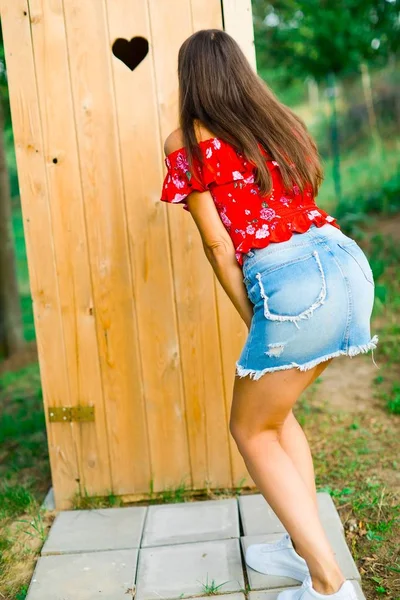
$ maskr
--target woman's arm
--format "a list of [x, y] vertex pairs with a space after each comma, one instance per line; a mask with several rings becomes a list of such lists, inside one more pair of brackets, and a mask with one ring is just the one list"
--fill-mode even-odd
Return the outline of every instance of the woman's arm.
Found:
[[220, 283], [249, 329], [253, 314], [253, 305], [249, 299], [243, 280], [242, 270], [235, 257], [235, 250], [231, 239], [220, 218], [212, 197], [210, 191], [202, 192], [193, 191], [187, 198], [188, 208], [199, 230], [202, 240], [205, 253]]
[[[212, 197], [209, 191], [200, 192], [192, 191], [186, 198], [188, 208], [199, 230], [202, 240], [205, 253], [220, 283], [249, 329], [253, 314], [253, 305], [249, 299], [243, 280], [242, 270], [235, 257], [235, 250], [231, 239], [220, 218]], [[172, 152], [182, 147], [184, 143], [181, 130], [177, 129], [169, 135], [164, 144], [164, 151], [167, 156]], [[200, 139], [210, 138], [213, 134], [202, 126], [198, 133]]]

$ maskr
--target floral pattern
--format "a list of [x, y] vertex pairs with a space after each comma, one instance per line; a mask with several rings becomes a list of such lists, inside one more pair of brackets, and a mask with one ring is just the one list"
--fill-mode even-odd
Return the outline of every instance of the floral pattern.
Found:
[[327, 223], [340, 228], [335, 218], [329, 215], [315, 204], [311, 185], [306, 186], [302, 192], [296, 184], [290, 189], [285, 188], [279, 167], [279, 163], [271, 158], [260, 145], [272, 178], [272, 189], [268, 196], [261, 196], [259, 188], [255, 181], [254, 165], [230, 144], [218, 138], [212, 138], [198, 143], [204, 164], [194, 159], [191, 170], [183, 147], [169, 154], [165, 159], [167, 170], [162, 189], [161, 200], [170, 203], [182, 203], [184, 209], [189, 210], [186, 197], [193, 191], [210, 191], [222, 222], [232, 239], [235, 248], [238, 264], [243, 265], [243, 254], [254, 248], [261, 248], [269, 244], [288, 240], [294, 232], [305, 232], [313, 224], [319, 227]]

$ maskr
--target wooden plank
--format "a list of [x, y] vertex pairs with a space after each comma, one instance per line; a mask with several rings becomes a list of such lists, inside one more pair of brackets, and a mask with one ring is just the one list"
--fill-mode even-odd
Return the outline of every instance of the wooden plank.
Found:
[[224, 30], [232, 36], [239, 44], [250, 63], [256, 71], [256, 55], [254, 41], [254, 35], [251, 0], [221, 0], [223, 9]]
[[[234, 440], [229, 431], [229, 421], [233, 388], [235, 363], [245, 342], [247, 334], [246, 327], [216, 277], [214, 275], [214, 281], [220, 350], [222, 365], [223, 389], [225, 403], [226, 422], [231, 468], [231, 485], [237, 486], [242, 485], [251, 486], [255, 485], [248, 472]], [[254, 48], [252, 32], [251, 6], [250, 2], [231, 2], [224, 6], [224, 15], [225, 25], [229, 27], [229, 33], [235, 37], [244, 50], [251, 63], [255, 66], [255, 56], [251, 55]], [[221, 2], [210, 1], [208, 9], [204, 12], [204, 3], [199, 0], [192, 0], [192, 13], [194, 30], [205, 28], [222, 28]], [[210, 407], [210, 417], [212, 413], [212, 407]]]
[[95, 422], [76, 425], [79, 435], [78, 453], [81, 487], [84, 493], [90, 495], [107, 495], [112, 489], [107, 435], [97, 339], [92, 285], [88, 252], [76, 137], [62, 0], [30, 0], [33, 44], [43, 129], [44, 149], [49, 190], [49, 200], [52, 220], [54, 248], [57, 262], [68, 375], [72, 405], [90, 405], [95, 407]]
[[207, 6], [206, 11], [204, 0], [191, 0], [191, 7], [193, 31], [197, 31], [203, 29], [223, 29], [222, 13], [221, 0], [207, 0]]
[[69, 0], [64, 3], [64, 8], [72, 84], [85, 213], [93, 287], [93, 294], [105, 400], [113, 489], [116, 494], [134, 493], [148, 491], [150, 487], [150, 469], [141, 361], [137, 327], [136, 299], [137, 291], [132, 287], [127, 227], [121, 171], [111, 68], [112, 55], [108, 42], [105, 4], [96, 0]]
[[[227, 482], [225, 485], [232, 487], [236, 462], [243, 463], [234, 441], [229, 431], [229, 419], [232, 394], [229, 388], [231, 381], [231, 373], [226, 364], [226, 349], [225, 344], [230, 342], [229, 336], [225, 339], [223, 331], [221, 335], [221, 324], [219, 320], [219, 310], [232, 315], [232, 305], [219, 283], [214, 273], [212, 273], [213, 284], [212, 291], [215, 302], [214, 310], [207, 317], [213, 316], [217, 321], [217, 330], [219, 361], [219, 375], [222, 379], [221, 392], [223, 396], [224, 407], [221, 403], [220, 395], [217, 401], [212, 397], [207, 403], [208, 394], [206, 399], [207, 424], [216, 419], [214, 414], [218, 407], [217, 418], [215, 424], [220, 432], [225, 428], [226, 436], [216, 435], [215, 429], [207, 427], [207, 442], [210, 465], [219, 465], [221, 470], [225, 470]], [[207, 11], [204, 11], [204, 3], [199, 0], [191, 0], [193, 28], [194, 31], [205, 28], [223, 29], [222, 8], [220, 0], [210, 0]], [[225, 463], [217, 458], [222, 449], [222, 445], [224, 445], [223, 457], [228, 456], [229, 462], [229, 468]], [[223, 291], [223, 296], [219, 297], [218, 291]], [[217, 481], [222, 480], [219, 472]], [[232, 350], [228, 349], [228, 354], [230, 355]], [[216, 327], [213, 321], [212, 328]]]
[[138, 326], [139, 343], [143, 366], [143, 388], [146, 401], [148, 434], [150, 449], [153, 491], [161, 491], [169, 487], [176, 487], [183, 481], [187, 486], [191, 486], [190, 460], [186, 427], [176, 310], [166, 211], [168, 207], [159, 201], [163, 176], [162, 164], [163, 156], [159, 131], [158, 110], [156, 99], [151, 37], [147, 0], [119, 0], [118, 4], [112, 0], [108, 0], [109, 35], [108, 46], [118, 37], [129, 39], [135, 36], [143, 36], [150, 41], [150, 51], [141, 64], [132, 72], [115, 57], [112, 61], [115, 89], [121, 157], [132, 265]]
[[62, 312], [62, 301], [57, 276], [58, 266], [54, 249], [48, 186], [45, 165], [46, 161], [38, 102], [38, 95], [30, 27], [29, 7], [26, 0], [2, 0], [0, 6], [5, 48], [13, 127], [18, 170], [30, 282], [45, 410], [51, 469], [57, 509], [69, 507], [69, 500], [79, 489], [79, 476], [75, 444], [77, 429], [75, 424], [48, 424], [47, 406], [69, 406], [71, 396], [65, 351]]
[[[224, 379], [224, 384], [227, 414], [229, 418], [231, 408], [233, 387], [235, 374], [235, 363], [239, 356], [247, 337], [247, 331], [246, 327], [216, 277], [215, 280], [219, 329]], [[251, 0], [222, 0], [224, 30], [234, 37], [241, 47], [253, 68], [256, 69], [256, 65], [251, 4]], [[233, 437], [229, 434], [229, 442], [231, 458], [232, 482], [234, 486], [247, 486], [254, 487], [255, 485], [247, 470]]]
[[[247, 337], [247, 328], [217, 279], [215, 280], [217, 299], [219, 328], [221, 340], [222, 355], [224, 379], [227, 407], [227, 413], [230, 414], [232, 400], [234, 379], [235, 375], [235, 363], [239, 356]], [[229, 439], [231, 457], [232, 477], [233, 487], [244, 486], [248, 486], [252, 487], [255, 485], [247, 470], [242, 457], [239, 452], [236, 443], [230, 434]]]
[[[193, 482], [193, 488], [229, 486], [231, 482], [229, 450], [224, 395], [212, 270], [205, 256], [197, 229], [189, 214], [178, 207], [167, 207], [170, 230], [181, 352], [181, 368], [183, 373]], [[193, 31], [192, 14], [190, 0], [178, 3], [165, 3], [158, 0], [149, 0], [157, 90], [157, 98], [160, 109], [160, 129], [163, 140], [178, 125], [178, 101], [177, 58], [180, 45]]]
[[[220, 350], [222, 365], [223, 389], [225, 404], [226, 423], [231, 466], [231, 485], [245, 485], [254, 486], [254, 483], [248, 473], [243, 460], [232, 437], [229, 432], [229, 421], [232, 398], [235, 362], [246, 339], [247, 331], [236, 310], [215, 276], [214, 281]], [[250, 39], [253, 44], [252, 30], [252, 20], [248, 18], [251, 13], [251, 6], [247, 3], [232, 3], [227, 7], [229, 31], [242, 46], [251, 63], [255, 66], [255, 54], [252, 58]], [[204, 4], [199, 0], [191, 0], [192, 8], [193, 30], [205, 28], [222, 28], [221, 2], [214, 1], [209, 3], [208, 11], [204, 11]], [[245, 14], [245, 21], [251, 29], [250, 33], [244, 31], [242, 18]]]

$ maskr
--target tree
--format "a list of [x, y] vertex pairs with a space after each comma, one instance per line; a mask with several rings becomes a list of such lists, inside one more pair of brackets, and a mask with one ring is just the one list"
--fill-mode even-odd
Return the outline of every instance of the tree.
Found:
[[338, 0], [333, 3], [328, 0], [278, 0], [272, 3], [265, 0], [253, 0], [254, 23], [257, 52], [257, 62], [261, 68], [279, 68], [286, 71], [287, 78], [312, 76], [318, 81], [324, 80], [328, 73], [334, 72], [335, 76], [358, 72], [361, 62], [367, 62], [371, 64], [386, 64], [389, 56], [397, 53], [400, 47], [399, 24], [399, 2], [395, 0]]
[[[399, 35], [398, 2], [394, 0], [338, 0], [333, 3], [328, 0], [278, 0], [272, 4], [265, 0], [253, 0], [255, 39], [258, 50], [257, 62], [261, 71], [266, 64], [269, 69], [276, 67], [283, 71], [287, 84], [297, 77], [304, 78], [311, 75], [316, 82], [326, 81], [327, 93], [331, 107], [331, 121], [330, 126], [333, 163], [333, 173], [337, 202], [341, 200], [339, 145], [339, 135], [336, 112], [337, 76], [363, 71], [364, 93], [368, 94], [366, 83], [366, 64], [387, 62], [388, 58], [399, 50]], [[369, 102], [369, 114], [373, 115], [373, 105]], [[376, 140], [377, 130], [373, 131]]]
[[15, 252], [12, 229], [12, 216], [9, 180], [3, 136], [4, 127], [3, 106], [7, 100], [8, 106], [8, 94], [6, 79], [3, 44], [0, 28], [0, 64], [2, 68], [0, 72], [0, 89], [1, 93], [0, 112], [0, 233], [0, 355], [7, 357], [21, 348], [25, 344], [24, 339], [20, 300], [16, 272], [16, 265]]

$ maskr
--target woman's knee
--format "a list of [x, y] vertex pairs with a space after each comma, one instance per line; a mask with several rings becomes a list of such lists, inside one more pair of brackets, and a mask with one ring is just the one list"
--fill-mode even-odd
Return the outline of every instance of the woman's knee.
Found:
[[279, 437], [285, 422], [306, 383], [306, 374], [309, 379], [309, 375], [296, 369], [278, 371], [264, 375], [260, 380], [254, 381], [247, 378], [236, 378], [234, 386], [230, 420], [230, 431], [239, 448], [248, 446], [261, 435], [264, 436], [264, 440], [275, 440]]
[[273, 420], [269, 422], [250, 423], [238, 422], [231, 418], [230, 425], [230, 432], [236, 443], [240, 452], [241, 451], [250, 448], [258, 442], [262, 436], [264, 442], [279, 440], [280, 432], [284, 423]]

